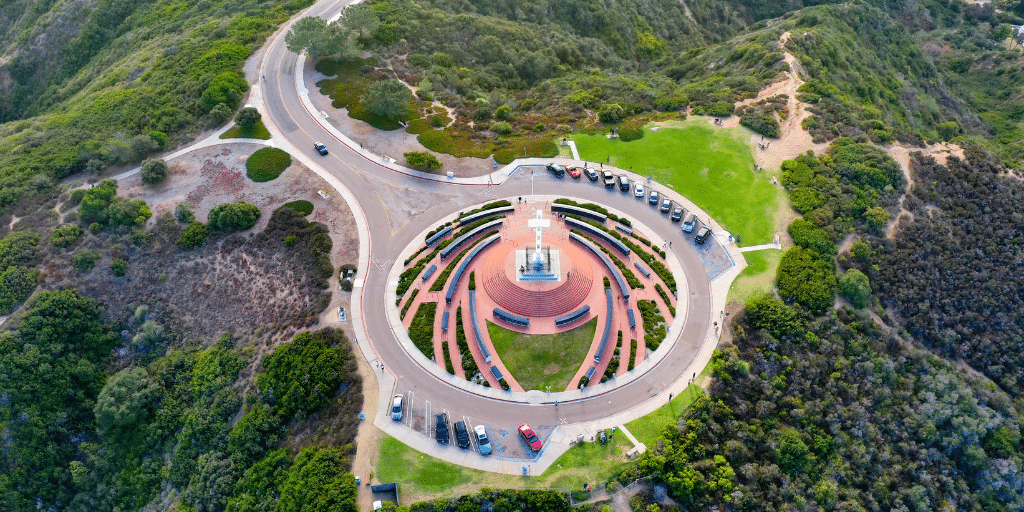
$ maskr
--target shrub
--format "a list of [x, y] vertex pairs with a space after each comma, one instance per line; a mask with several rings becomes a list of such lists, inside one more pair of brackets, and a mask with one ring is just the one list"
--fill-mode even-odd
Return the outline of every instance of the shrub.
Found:
[[410, 324], [409, 335], [415, 346], [429, 359], [433, 359], [434, 355], [433, 344], [433, 333], [437, 304], [436, 302], [425, 302], [420, 304]]
[[242, 128], [249, 128], [254, 126], [261, 121], [262, 117], [258, 110], [253, 107], [243, 107], [238, 113], [235, 118], [235, 122]]
[[494, 113], [494, 117], [500, 120], [505, 121], [511, 121], [514, 119], [514, 115], [510, 106], [506, 105], [502, 105], [496, 109]]
[[396, 79], [389, 79], [370, 84], [366, 89], [361, 99], [362, 106], [368, 111], [376, 115], [391, 119], [402, 117], [408, 115], [413, 96], [410, 90], [400, 81]]
[[341, 280], [339, 286], [342, 291], [351, 292], [353, 288], [353, 283], [351, 279], [346, 278]]
[[644, 135], [643, 127], [631, 125], [622, 127], [619, 131], [619, 139], [624, 142], [642, 139]]
[[598, 116], [601, 123], [618, 123], [627, 116], [626, 111], [620, 103], [605, 103], [599, 108]]
[[115, 258], [112, 262], [110, 266], [112, 272], [115, 276], [119, 277], [123, 277], [127, 272], [127, 261], [123, 259], [119, 258]]
[[72, 264], [81, 271], [85, 272], [92, 269], [100, 258], [100, 253], [94, 250], [84, 249], [76, 252], [72, 257]]
[[208, 224], [211, 229], [229, 231], [249, 229], [254, 225], [261, 215], [260, 209], [254, 205], [241, 201], [233, 203], [228, 203], [215, 206], [210, 212], [208, 216]]
[[405, 303], [400, 312], [400, 319], [404, 319], [407, 313], [414, 301], [420, 290], [421, 289], [417, 288], [412, 291], [409, 296]]
[[304, 215], [308, 215], [312, 213], [314, 209], [314, 206], [312, 202], [305, 200], [297, 200], [285, 204], [284, 207], [289, 207], [298, 211]]
[[207, 226], [200, 222], [195, 222], [187, 227], [176, 242], [179, 248], [186, 250], [191, 250], [196, 248], [203, 244], [209, 235], [209, 230]]
[[408, 152], [403, 154], [410, 167], [429, 170], [438, 170], [442, 168], [443, 164], [439, 162], [433, 154], [426, 152]]
[[291, 165], [292, 161], [290, 155], [286, 152], [277, 148], [262, 148], [251, 155], [246, 162], [247, 176], [255, 182], [266, 182], [277, 178], [285, 170]]
[[16, 306], [24, 302], [36, 288], [40, 271], [32, 267], [16, 266], [10, 266], [0, 273], [0, 314], [10, 314]]
[[236, 72], [230, 71], [220, 74], [212, 80], [210, 84], [203, 92], [200, 100], [200, 104], [203, 109], [208, 112], [212, 111], [215, 107], [221, 104], [225, 105], [229, 113], [234, 110], [238, 105], [244, 92], [248, 90], [248, 84], [244, 78]]
[[732, 115], [735, 110], [735, 106], [733, 103], [724, 101], [718, 101], [709, 106], [707, 111], [707, 115], [717, 117], [727, 117]]
[[491, 125], [491, 130], [498, 134], [503, 135], [508, 135], [512, 133], [513, 129], [512, 125], [508, 122], [504, 121], [497, 121]]
[[162, 183], [167, 177], [169, 168], [167, 163], [162, 159], [146, 159], [142, 164], [140, 174], [142, 180], [144, 184], [151, 185]]
[[256, 381], [261, 392], [270, 394], [273, 412], [280, 417], [289, 417], [297, 414], [301, 417], [327, 406], [343, 382], [350, 382], [356, 370], [355, 363], [342, 332], [334, 329], [323, 329], [312, 333], [306, 332], [298, 334], [291, 342], [280, 345], [262, 361], [264, 371], [258, 375]]
[[851, 269], [846, 272], [837, 275], [837, 279], [838, 289], [841, 295], [847, 299], [855, 308], [861, 309], [867, 307], [870, 303], [872, 295], [872, 291], [868, 277], [864, 273], [857, 269]]
[[78, 225], [64, 225], [54, 230], [51, 236], [51, 241], [55, 247], [64, 248], [75, 242], [84, 232]]
[[192, 211], [190, 203], [186, 202], [181, 202], [176, 206], [174, 214], [179, 223], [190, 224], [195, 221], [195, 216]]

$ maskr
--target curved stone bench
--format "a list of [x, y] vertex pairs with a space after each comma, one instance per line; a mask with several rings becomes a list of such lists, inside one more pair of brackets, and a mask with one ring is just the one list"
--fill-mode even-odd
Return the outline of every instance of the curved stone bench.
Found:
[[607, 216], [595, 211], [575, 206], [557, 203], [553, 203], [551, 209], [554, 212], [563, 213], [567, 213], [594, 220], [602, 223], [606, 221]]
[[501, 207], [484, 210], [462, 218], [458, 221], [460, 226], [471, 224], [474, 222], [491, 216], [504, 215], [514, 212], [515, 209], [512, 205], [507, 207]]
[[450, 279], [448, 285], [448, 289], [445, 296], [446, 304], [450, 305], [458, 283], [471, 261], [485, 248], [496, 241], [500, 238], [500, 234], [495, 234], [477, 245], [463, 260], [454, 274]]
[[605, 324], [605, 328], [596, 353], [595, 352], [594, 361], [596, 363], [600, 363], [602, 355], [606, 348], [611, 331], [612, 323], [612, 319], [614, 307], [611, 289], [606, 289], [606, 300], [607, 308]]
[[452, 233], [453, 229], [451, 226], [448, 226], [443, 229], [426, 240], [425, 245], [429, 247], [436, 243], [443, 238], [449, 234]]
[[555, 323], [556, 326], [562, 326], [573, 322], [583, 317], [589, 313], [590, 309], [590, 305], [585, 305], [576, 311], [556, 318]]
[[611, 236], [606, 232], [587, 223], [570, 218], [566, 218], [565, 221], [570, 227], [596, 235], [611, 245], [625, 256], [629, 256], [631, 250], [620, 241]]
[[479, 327], [477, 319], [475, 299], [475, 290], [470, 290], [469, 295], [469, 303], [471, 326], [482, 356], [483, 356], [486, 363], [490, 363], [492, 358], [491, 355], [484, 342]]
[[504, 219], [498, 219], [491, 222], [486, 223], [476, 228], [456, 239], [442, 250], [440, 252], [441, 259], [444, 260], [453, 253], [464, 243], [479, 234], [485, 232], [498, 226], [503, 223]]
[[571, 239], [579, 243], [595, 254], [604, 264], [608, 270], [613, 276], [620, 290], [624, 301], [628, 303], [630, 294], [630, 290], [619, 270], [607, 255], [584, 238], [574, 233], [569, 234]]
[[522, 327], [528, 327], [530, 323], [529, 318], [522, 317], [505, 311], [497, 307], [492, 310], [495, 317], [511, 324]]

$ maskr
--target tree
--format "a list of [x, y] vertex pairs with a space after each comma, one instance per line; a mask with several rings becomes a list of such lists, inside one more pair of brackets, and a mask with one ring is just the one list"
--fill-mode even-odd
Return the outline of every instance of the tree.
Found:
[[183, 201], [176, 206], [174, 214], [177, 221], [186, 224], [190, 224], [195, 221], [195, 216], [192, 210], [191, 204], [187, 201]]
[[84, 232], [81, 227], [71, 224], [73, 225], [64, 225], [54, 230], [51, 235], [51, 242], [55, 247], [64, 248], [74, 243]]
[[233, 203], [227, 203], [215, 206], [210, 212], [208, 216], [208, 221], [210, 228], [218, 230], [242, 230], [251, 228], [256, 222], [261, 214], [260, 209], [254, 205], [241, 201]]
[[11, 266], [0, 272], [0, 314], [9, 314], [15, 306], [25, 301], [35, 289], [38, 283], [39, 270], [33, 267]]
[[100, 258], [100, 255], [98, 251], [87, 249], [83, 249], [78, 251], [73, 255], [72, 260], [73, 265], [81, 271], [85, 272], [92, 269]]
[[147, 159], [142, 164], [140, 173], [143, 183], [150, 185], [158, 184], [164, 181], [168, 174], [169, 168], [167, 163], [162, 159]]
[[833, 304], [836, 290], [836, 279], [834, 267], [830, 259], [824, 259], [815, 251], [796, 246], [785, 253], [779, 265], [777, 277], [777, 284], [779, 293], [785, 300], [795, 302], [802, 305], [815, 313], [821, 313]]
[[311, 58], [315, 59], [325, 56], [339, 54], [343, 58], [351, 55], [356, 51], [346, 34], [342, 32], [337, 24], [329, 24], [324, 20], [318, 17], [312, 16], [298, 20], [286, 36], [286, 46], [292, 52], [299, 54], [305, 51]]
[[176, 242], [176, 245], [183, 250], [191, 250], [200, 246], [206, 239], [209, 235], [209, 230], [207, 226], [200, 222], [194, 222], [187, 227]]
[[889, 212], [880, 207], [870, 207], [864, 213], [864, 217], [867, 221], [869, 228], [876, 232], [881, 232], [886, 226], [889, 220], [890, 216]]
[[141, 367], [129, 367], [114, 374], [103, 387], [93, 408], [100, 436], [107, 440], [117, 442], [131, 437], [132, 432], [138, 428], [150, 415], [153, 402], [160, 392], [159, 386], [150, 379], [146, 370]]
[[368, 86], [361, 100], [363, 106], [371, 113], [392, 119], [407, 115], [409, 111], [409, 104], [413, 98], [411, 91], [400, 81], [395, 78], [376, 82]]
[[255, 126], [260, 122], [262, 117], [259, 111], [253, 107], [243, 107], [238, 113], [235, 118], [237, 125], [243, 128], [249, 128]]
[[212, 113], [212, 110], [220, 104], [224, 104], [229, 112], [237, 108], [244, 92], [248, 90], [249, 86], [245, 79], [237, 72], [229, 71], [221, 74], [214, 78], [209, 85], [203, 92], [200, 99], [200, 105], [204, 111]]
[[109, 225], [115, 226], [126, 225], [143, 225], [153, 214], [144, 200], [133, 200], [122, 197], [113, 197], [101, 216], [100, 220]]
[[347, 30], [355, 33], [358, 37], [369, 36], [380, 25], [380, 21], [372, 6], [365, 3], [359, 3], [361, 4], [351, 5], [343, 10], [340, 18], [338, 22]]
[[497, 108], [494, 113], [494, 117], [500, 120], [505, 121], [511, 121], [514, 119], [514, 115], [510, 106], [508, 105], [502, 105]]
[[836, 255], [837, 251], [837, 246], [828, 233], [807, 220], [803, 219], [796, 219], [788, 226], [787, 230], [796, 245], [815, 251], [824, 257], [831, 257]]
[[274, 413], [278, 416], [287, 417], [315, 412], [327, 405], [342, 382], [353, 375], [352, 360], [343, 347], [343, 336], [339, 336], [336, 331], [326, 329], [314, 333], [304, 332], [296, 335], [293, 341], [278, 346], [273, 353], [263, 359], [264, 370], [257, 378], [257, 384], [262, 393], [270, 394]]
[[600, 122], [605, 123], [617, 123], [626, 117], [625, 109], [618, 103], [605, 103], [600, 108], [598, 114]]
[[276, 510], [280, 512], [314, 512], [326, 510], [340, 512], [357, 512], [355, 479], [351, 473], [345, 472], [347, 458], [342, 450], [335, 448], [325, 448], [307, 447], [300, 451], [288, 473], [287, 479], [280, 487], [280, 496]]
[[837, 276], [838, 289], [841, 295], [847, 299], [854, 307], [860, 309], [868, 306], [872, 296], [872, 290], [870, 285], [869, 278], [858, 269], [851, 269]]

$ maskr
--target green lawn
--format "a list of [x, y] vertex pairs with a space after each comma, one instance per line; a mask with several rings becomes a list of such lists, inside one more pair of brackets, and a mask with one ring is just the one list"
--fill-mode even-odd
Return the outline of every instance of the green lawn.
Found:
[[221, 134], [220, 139], [239, 138], [250, 138], [267, 140], [271, 138], [271, 135], [265, 125], [260, 120], [256, 125], [246, 128], [237, 125], [233, 127]]
[[626, 143], [600, 135], [576, 134], [570, 137], [575, 142], [583, 160], [605, 163], [609, 157], [611, 165], [653, 177], [657, 183], [671, 188], [694, 202], [732, 233], [741, 236], [742, 245], [755, 245], [770, 242], [780, 220], [779, 214], [787, 204], [784, 192], [770, 182], [770, 176], [778, 170], [754, 170], [754, 161], [748, 141], [750, 132], [744, 128], [713, 128], [702, 119], [665, 123], [657, 132], [651, 131], [650, 125], [644, 128], [644, 138]]
[[[666, 405], [645, 416], [625, 424], [626, 428], [642, 443], [651, 449], [655, 446], [664, 428], [670, 425], [676, 425], [683, 413], [696, 399], [704, 394], [699, 385], [691, 385], [680, 395], [675, 397]], [[706, 368], [700, 375], [703, 376], [710, 372], [710, 368]]]
[[748, 264], [732, 284], [729, 291], [727, 303], [735, 302], [743, 304], [755, 296], [771, 292], [773, 287], [777, 269], [783, 253], [781, 249], [765, 249], [743, 253], [744, 258]]
[[609, 443], [603, 446], [589, 442], [576, 445], [564, 454], [540, 476], [507, 475], [476, 470], [452, 464], [419, 452], [387, 434], [382, 434], [375, 462], [375, 478], [381, 482], [398, 482], [403, 498], [412, 502], [447, 495], [463, 494], [473, 492], [481, 487], [520, 488], [567, 488], [581, 491], [583, 483], [604, 484], [622, 469], [622, 465], [627, 463], [624, 453], [633, 447], [621, 432], [613, 435]]
[[564, 391], [577, 371], [583, 363], [596, 333], [597, 317], [585, 324], [572, 330], [563, 333], [544, 335], [526, 335], [503, 328], [491, 322], [487, 322], [487, 328], [492, 344], [505, 366], [525, 390], [535, 389], [545, 391], [547, 386], [551, 386], [552, 391]]

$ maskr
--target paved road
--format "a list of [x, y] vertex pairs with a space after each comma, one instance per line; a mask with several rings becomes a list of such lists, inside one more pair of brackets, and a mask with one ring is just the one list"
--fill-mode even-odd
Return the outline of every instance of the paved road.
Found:
[[[382, 361], [387, 369], [379, 379], [382, 411], [393, 392], [404, 393], [413, 403], [403, 425], [378, 417], [378, 425], [412, 445], [425, 450], [435, 443], [420, 432], [432, 432], [432, 414], [446, 410], [455, 422], [464, 418], [472, 424], [486, 424], [496, 441], [503, 441], [498, 434], [503, 427], [513, 434], [516, 423], [530, 422], [547, 438], [557, 425], [569, 433], [571, 425], [598, 425], [613, 415], [617, 421], [642, 414], [638, 404], [650, 404], [653, 397], [680, 389], [681, 383], [691, 377], [681, 372], [703, 367], [715, 337], [710, 331], [714, 311], [724, 306], [724, 292], [712, 284], [708, 266], [689, 239], [657, 209], [629, 194], [584, 179], [556, 178], [542, 171], [531, 184], [529, 170], [521, 168], [496, 186], [449, 183], [434, 178], [426, 179], [389, 169], [345, 142], [302, 97], [307, 91], [298, 89], [296, 62], [304, 60], [284, 48], [284, 29], [267, 44], [260, 79], [253, 96], [274, 136], [274, 142], [293, 154], [330, 182], [352, 207], [360, 227], [360, 279], [356, 281], [351, 311], [361, 348], [368, 359]], [[386, 304], [393, 304], [393, 286], [389, 286], [388, 277], [403, 250], [444, 217], [497, 198], [529, 197], [533, 188], [549, 196], [557, 195], [601, 203], [656, 231], [662, 239], [670, 241], [677, 264], [677, 280], [686, 280], [688, 309], [683, 320], [672, 327], [680, 336], [649, 371], [629, 383], [601, 394], [572, 392], [549, 396], [505, 392], [501, 398], [481, 396], [426, 371], [399, 341], [388, 318]], [[390, 205], [376, 192], [383, 184], [402, 189], [410, 196], [439, 197], [437, 204], [398, 227], [391, 221], [395, 205]], [[303, 15], [317, 15], [329, 20], [350, 0], [328, 0], [315, 5]], [[454, 449], [431, 454], [470, 466], [494, 469], [493, 465], [470, 460]], [[312, 151], [313, 140], [325, 141], [331, 153], [323, 158]], [[520, 458], [513, 436], [504, 440], [511, 460]], [[508, 472], [518, 461], [497, 469]], [[652, 187], [663, 192], [668, 190], [656, 184]], [[543, 457], [548, 464], [555, 454]]]

